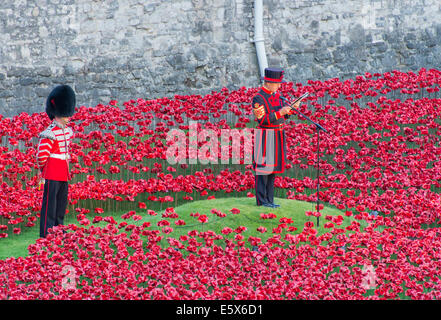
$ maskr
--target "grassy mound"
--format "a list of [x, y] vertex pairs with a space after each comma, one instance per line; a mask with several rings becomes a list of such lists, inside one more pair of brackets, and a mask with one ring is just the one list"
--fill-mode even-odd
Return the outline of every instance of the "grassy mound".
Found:
[[[245, 227], [241, 233], [245, 240], [250, 236], [261, 238], [263, 242], [270, 237], [274, 235], [273, 231], [280, 232], [282, 236], [288, 232], [287, 228], [277, 229], [280, 224], [286, 221], [288, 227], [293, 227], [291, 233], [295, 234], [302, 231], [305, 223], [309, 221], [313, 222], [316, 229], [317, 217], [307, 216], [304, 212], [314, 211], [315, 203], [304, 202], [293, 200], [276, 198], [275, 202], [282, 206], [278, 208], [256, 207], [255, 198], [226, 198], [195, 201], [173, 208], [176, 215], [172, 218], [163, 217], [167, 210], [159, 211], [154, 215], [149, 215], [146, 209], [138, 209], [135, 214], [143, 218], [135, 221], [132, 216], [127, 218], [126, 212], [103, 213], [101, 217], [112, 216], [118, 224], [125, 222], [129, 224], [140, 225], [148, 221], [151, 225], [151, 229], [163, 230], [165, 226], [157, 223], [161, 221], [168, 221], [168, 227], [173, 229], [172, 233], [162, 234], [166, 237], [178, 238], [182, 235], [187, 235], [191, 230], [204, 231], [211, 230], [220, 235], [225, 227], [235, 231], [238, 227]], [[39, 237], [39, 226], [37, 221], [36, 227], [26, 229], [19, 235], [12, 235], [8, 238], [3, 239], [0, 248], [0, 259], [23, 256], [28, 254], [27, 247]], [[320, 211], [322, 215], [317, 231], [320, 235], [330, 229], [324, 228], [326, 216], [344, 216], [343, 212], [337, 209], [326, 206]], [[65, 217], [65, 224], [79, 224], [74, 214], [70, 213]], [[343, 228], [350, 224], [352, 219], [345, 218], [339, 227]], [[213, 212], [214, 208], [225, 214], [225, 217], [221, 217]], [[85, 215], [91, 222], [96, 214], [90, 213]], [[184, 221], [185, 225], [175, 224], [179, 220]], [[98, 222], [96, 226], [102, 226], [107, 222]], [[162, 241], [165, 246], [166, 241]]]
[[[273, 235], [272, 230], [278, 227], [281, 218], [286, 218], [293, 221], [287, 225], [297, 228], [298, 232], [295, 233], [301, 232], [306, 222], [311, 221], [316, 225], [316, 217], [304, 215], [308, 211], [314, 211], [315, 204], [311, 203], [293, 200], [276, 198], [275, 203], [280, 204], [280, 208], [257, 207], [255, 198], [225, 198], [218, 199], [195, 201], [176, 207], [175, 211], [178, 215], [180, 219], [184, 220], [187, 224], [183, 226], [169, 225], [174, 229], [173, 236], [177, 236], [184, 234], [192, 230], [204, 231], [211, 230], [217, 233], [221, 233], [222, 229], [227, 228], [235, 229], [239, 226], [244, 226], [248, 229], [240, 233], [246, 238], [250, 236], [260, 237], [264, 240]], [[335, 216], [340, 215], [344, 216], [343, 212], [337, 209], [325, 206], [323, 210], [320, 211], [322, 215], [318, 230], [319, 234], [326, 232], [324, 225], [326, 215]], [[156, 227], [157, 222], [163, 219], [159, 213], [153, 219], [139, 221], [151, 221], [152, 227]], [[226, 214], [226, 216], [222, 218], [211, 212], [213, 208], [217, 209]], [[200, 215], [206, 215], [209, 220], [205, 223], [201, 223], [196, 212]], [[262, 226], [268, 230], [264, 234], [256, 230]], [[342, 227], [349, 225], [350, 221], [343, 221]], [[234, 209], [241, 211], [237, 214], [233, 214]]]

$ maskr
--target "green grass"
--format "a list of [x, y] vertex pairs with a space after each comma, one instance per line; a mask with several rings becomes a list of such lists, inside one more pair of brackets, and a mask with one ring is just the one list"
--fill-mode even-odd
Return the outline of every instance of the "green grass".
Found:
[[[306, 221], [313, 221], [316, 225], [316, 218], [306, 216], [305, 211], [314, 211], [315, 203], [311, 203], [293, 200], [276, 198], [274, 203], [281, 204], [280, 208], [257, 207], [255, 198], [225, 198], [218, 199], [195, 201], [180, 206], [174, 209], [179, 214], [179, 219], [186, 221], [187, 225], [183, 226], [176, 226], [170, 225], [175, 229], [173, 235], [187, 234], [188, 231], [195, 229], [202, 231], [212, 230], [217, 233], [221, 233], [221, 230], [226, 227], [232, 228], [233, 230], [239, 226], [244, 226], [248, 229], [241, 234], [246, 238], [250, 236], [259, 237], [265, 239], [273, 235], [272, 229], [278, 227], [280, 218], [284, 217], [292, 219], [293, 223], [289, 226], [296, 226], [299, 233], [303, 228]], [[319, 234], [327, 231], [322, 227], [325, 222], [324, 216], [329, 215], [343, 215], [343, 212], [337, 209], [329, 207], [325, 207], [321, 212], [322, 216], [318, 230]], [[189, 216], [195, 212], [208, 217], [208, 222], [203, 224], [198, 221], [196, 217]], [[222, 212], [228, 215], [222, 218], [211, 213], [211, 208], [217, 208]], [[164, 219], [159, 214], [150, 220], [147, 220], [152, 222], [152, 226], [156, 226], [157, 221]], [[263, 214], [273, 213], [277, 216], [273, 219], [262, 219], [260, 215]], [[257, 229], [261, 226], [265, 227], [268, 231], [262, 235]], [[233, 214], [229, 211], [234, 208], [239, 209], [240, 214]]]
[[[239, 226], [243, 226], [248, 229], [242, 233], [246, 241], [250, 236], [261, 238], [263, 242], [274, 234], [273, 229], [279, 225], [280, 218], [284, 217], [292, 219], [293, 223], [288, 225], [298, 229], [295, 233], [302, 232], [305, 222], [312, 221], [316, 226], [316, 218], [306, 216], [305, 211], [314, 211], [315, 203], [304, 202], [293, 200], [276, 198], [275, 202], [282, 206], [278, 208], [256, 207], [254, 198], [227, 198], [195, 201], [176, 207], [175, 211], [179, 217], [175, 219], [168, 219], [161, 217], [164, 211], [158, 211], [156, 216], [147, 215], [147, 209], [137, 209], [136, 214], [143, 216], [143, 220], [135, 221], [131, 219], [124, 220], [121, 216], [127, 212], [105, 213], [101, 216], [112, 215], [118, 224], [124, 221], [130, 224], [141, 225], [147, 221], [151, 223], [151, 229], [160, 229], [164, 227], [158, 227], [157, 222], [161, 220], [168, 220], [174, 231], [164, 237], [178, 239], [180, 235], [186, 235], [190, 230], [206, 231], [211, 230], [220, 235], [223, 228], [228, 227], [234, 230]], [[23, 228], [21, 234], [17, 235], [13, 234], [0, 241], [0, 259], [11, 257], [23, 257], [28, 254], [27, 247], [39, 237], [39, 225], [37, 220], [36, 226], [29, 228]], [[326, 206], [321, 211], [320, 225], [317, 233], [322, 234], [328, 230], [322, 227], [327, 222], [324, 217], [328, 215], [344, 215], [340, 210]], [[75, 215], [70, 213], [65, 218], [64, 224], [78, 224]], [[208, 222], [203, 224], [190, 214], [195, 212], [208, 217]], [[277, 217], [273, 219], [261, 219], [260, 213], [274, 213]], [[214, 207], [227, 215], [223, 218], [211, 213]], [[353, 219], [345, 218], [340, 228], [348, 226]], [[187, 224], [183, 226], [177, 226], [174, 222], [180, 219], [184, 220]], [[265, 227], [268, 231], [262, 234], [256, 230], [261, 226]], [[240, 210], [240, 214], [233, 214], [229, 211], [234, 207]], [[94, 214], [89, 212], [86, 217], [92, 222]], [[107, 222], [98, 222], [96, 226], [104, 226]], [[228, 237], [233, 238], [236, 233], [232, 232]], [[162, 240], [162, 244], [166, 245], [166, 240]], [[283, 231], [282, 237], [287, 233]]]

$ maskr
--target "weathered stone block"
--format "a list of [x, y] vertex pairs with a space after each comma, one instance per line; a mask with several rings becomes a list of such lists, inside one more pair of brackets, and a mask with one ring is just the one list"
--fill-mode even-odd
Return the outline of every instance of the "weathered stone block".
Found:
[[[254, 38], [253, 1], [241, 0], [190, 0], [168, 1], [117, 0], [101, 1], [47, 0], [25, 1], [3, 0], [0, 9], [0, 113], [10, 115], [26, 105], [29, 112], [39, 111], [49, 90], [58, 83], [72, 83], [78, 95], [78, 103], [93, 105], [111, 97], [119, 100], [139, 95], [152, 98], [178, 94], [208, 93], [216, 88], [260, 85], [255, 46], [250, 40]], [[420, 1], [390, 1], [336, 0], [332, 1], [296, 0], [288, 1], [264, 0], [264, 30], [265, 46], [268, 62], [286, 68], [286, 78], [302, 82], [312, 78], [348, 77], [352, 75], [401, 69], [438, 68], [441, 64], [441, 14], [435, 0], [422, 5]], [[20, 101], [20, 107], [13, 102]]]

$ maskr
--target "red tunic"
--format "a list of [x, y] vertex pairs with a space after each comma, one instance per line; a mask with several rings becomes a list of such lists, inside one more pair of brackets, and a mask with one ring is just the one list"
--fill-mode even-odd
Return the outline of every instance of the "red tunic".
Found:
[[71, 129], [67, 127], [63, 128], [58, 122], [54, 120], [51, 125], [47, 128], [39, 135], [40, 139], [37, 152], [37, 162], [39, 167], [43, 174], [43, 178], [49, 180], [66, 181], [70, 180], [69, 165], [69, 146], [73, 133]]

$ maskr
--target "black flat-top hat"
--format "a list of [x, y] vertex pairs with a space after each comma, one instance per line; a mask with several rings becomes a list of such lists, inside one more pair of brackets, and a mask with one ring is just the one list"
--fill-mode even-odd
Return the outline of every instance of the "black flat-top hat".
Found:
[[69, 117], [73, 115], [75, 111], [76, 98], [75, 93], [71, 87], [67, 85], [59, 85], [52, 90], [47, 99], [46, 104], [46, 113], [52, 121], [55, 117]]
[[282, 83], [286, 81], [283, 80], [283, 76], [284, 72], [281, 68], [270, 67], [266, 68], [265, 68], [264, 72], [265, 76], [260, 79], [263, 80], [266, 82], [278, 83]]

